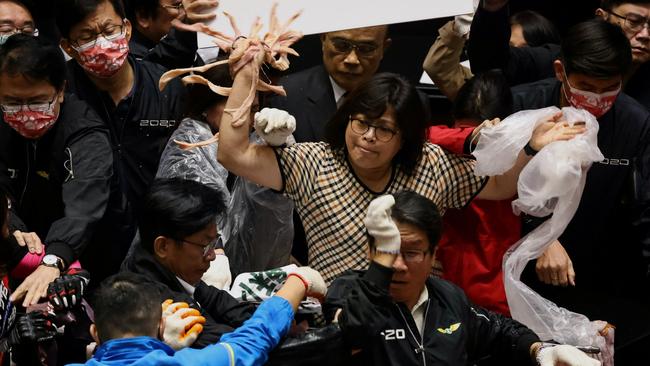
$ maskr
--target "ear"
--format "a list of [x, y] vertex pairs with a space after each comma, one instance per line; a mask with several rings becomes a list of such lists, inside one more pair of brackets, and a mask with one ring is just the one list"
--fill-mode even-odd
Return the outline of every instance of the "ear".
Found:
[[147, 29], [151, 26], [152, 20], [151, 18], [147, 16], [143, 16], [141, 12], [136, 12], [136, 25], [135, 23], [136, 28]]
[[601, 8], [597, 8], [595, 12], [595, 14], [596, 16], [601, 18], [606, 21], [607, 21], [609, 17], [609, 13], [605, 10]]
[[128, 42], [129, 41], [130, 41], [132, 33], [132, 25], [129, 20], [125, 18], [124, 20], [125, 32], [125, 36]]
[[433, 251], [431, 258], [431, 266], [433, 267], [435, 265], [437, 252], [438, 248], [438, 246], [437, 245]]
[[392, 39], [390, 38], [386, 38], [383, 43], [383, 51], [384, 55], [386, 51], [392, 44]]
[[558, 81], [564, 82], [565, 76], [564, 78], [565, 72], [564, 67], [561, 61], [556, 59], [553, 63], [554, 72], [556, 77]]
[[167, 258], [170, 254], [170, 246], [175, 244], [172, 239], [162, 236], [158, 236], [154, 241], [153, 246], [154, 252], [157, 257], [162, 258]]
[[89, 329], [91, 337], [92, 337], [95, 342], [99, 345], [101, 344], [100, 340], [98, 336], [97, 329], [94, 323], [92, 324], [91, 324]]
[[72, 58], [76, 59], [78, 58], [78, 54], [72, 47], [68, 40], [64, 38], [61, 38], [60, 43], [61, 48]]
[[59, 103], [63, 103], [64, 102], [64, 98], [65, 90], [67, 85], [67, 81], [68, 80], [64, 81], [64, 85], [63, 86], [59, 92], [58, 98], [57, 98]]

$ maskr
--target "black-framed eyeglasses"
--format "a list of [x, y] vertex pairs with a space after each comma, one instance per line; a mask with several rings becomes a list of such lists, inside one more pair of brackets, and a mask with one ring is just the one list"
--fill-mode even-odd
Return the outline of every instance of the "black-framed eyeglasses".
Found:
[[425, 257], [428, 252], [429, 254], [429, 250], [407, 250], [405, 251], [401, 251], [400, 254], [399, 254], [406, 263], [418, 264], [423, 262]]
[[344, 54], [348, 54], [354, 50], [358, 56], [363, 57], [369, 57], [375, 55], [379, 47], [377, 44], [371, 43], [362, 43], [350, 41], [342, 38], [332, 37], [333, 38], [328, 38], [334, 49], [337, 53]]
[[164, 5], [160, 5], [162, 8], [174, 10], [174, 11], [179, 12], [183, 10], [184, 8], [183, 3], [181, 2], [177, 2], [179, 3]]
[[56, 101], [60, 93], [57, 93], [50, 102], [32, 103], [4, 103], [0, 104], [0, 108], [3, 112], [8, 113], [16, 113], [24, 109], [35, 112], [49, 112], [53, 110]]
[[177, 241], [186, 243], [203, 248], [203, 249], [202, 253], [203, 257], [207, 257], [211, 251], [215, 249], [219, 244], [221, 237], [220, 235], [217, 235], [214, 240], [213, 240], [207, 244], [196, 243], [196, 242], [185, 240], [187, 239], [176, 239]]
[[13, 25], [9, 24], [0, 25], [0, 35], [4, 35], [8, 36], [20, 33], [33, 36], [38, 36], [39, 32], [37, 28], [32, 24], [25, 25], [22, 27], [17, 27]]
[[123, 19], [121, 24], [117, 25], [111, 24], [107, 25], [98, 32], [86, 31], [82, 32], [80, 36], [75, 40], [70, 42], [75, 48], [78, 51], [92, 47], [96, 44], [97, 40], [100, 36], [107, 40], [112, 40], [117, 38], [124, 34], [125, 29], [125, 25], [126, 19]]
[[631, 32], [636, 33], [640, 32], [644, 27], [648, 27], [650, 32], [650, 19], [644, 17], [640, 15], [631, 13], [626, 15], [627, 16], [620, 15], [616, 13], [611, 10], [607, 11], [613, 15], [619, 18], [624, 20], [623, 28]]
[[370, 121], [365, 120], [361, 118], [349, 116], [350, 126], [352, 131], [360, 135], [364, 135], [370, 128], [374, 128], [374, 134], [377, 139], [382, 142], [389, 142], [400, 131], [394, 130], [389, 128]]

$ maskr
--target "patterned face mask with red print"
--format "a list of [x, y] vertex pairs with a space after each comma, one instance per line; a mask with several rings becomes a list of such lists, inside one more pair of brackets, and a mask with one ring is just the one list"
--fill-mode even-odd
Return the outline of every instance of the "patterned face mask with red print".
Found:
[[2, 105], [4, 121], [22, 136], [28, 139], [37, 139], [43, 136], [54, 124], [58, 118], [58, 114], [54, 110], [54, 102], [50, 103], [27, 105], [10, 106]]
[[100, 36], [94, 41], [73, 48], [78, 53], [80, 65], [89, 73], [100, 78], [107, 78], [113, 76], [123, 65], [127, 57], [129, 49], [128, 42], [125, 33], [121, 32], [115, 36], [108, 37]]
[[570, 105], [576, 108], [586, 110], [597, 118], [599, 118], [607, 112], [613, 105], [618, 95], [621, 91], [621, 85], [615, 90], [600, 94], [581, 90], [574, 87], [570, 84], [565, 73], [566, 86], [569, 88], [563, 87], [565, 96]]

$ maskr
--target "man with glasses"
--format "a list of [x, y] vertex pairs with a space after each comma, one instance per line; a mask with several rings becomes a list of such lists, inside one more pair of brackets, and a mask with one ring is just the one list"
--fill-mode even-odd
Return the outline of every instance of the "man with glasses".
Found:
[[20, 33], [36, 36], [38, 36], [38, 32], [31, 14], [25, 5], [15, 0], [4, 0], [0, 2], [0, 45], [4, 44], [9, 36]]
[[439, 210], [432, 201], [412, 191], [402, 191], [392, 195], [379, 196], [369, 204], [364, 221], [369, 237], [371, 263], [366, 271], [349, 271], [334, 281], [329, 289], [323, 309], [326, 319], [340, 324], [345, 342], [354, 355], [351, 364], [362, 365], [472, 365], [488, 356], [499, 357], [500, 364], [553, 366], [556, 360], [558, 365], [600, 365], [598, 361], [591, 359], [573, 347], [564, 345], [556, 347], [541, 343], [535, 333], [516, 321], [504, 316], [473, 305], [459, 288], [444, 280], [432, 277], [430, 274], [442, 228]]
[[115, 159], [118, 185], [131, 204], [137, 206], [155, 175], [160, 156], [169, 137], [181, 119], [185, 90], [179, 81], [172, 81], [163, 92], [158, 89], [158, 82], [165, 69], [159, 65], [143, 60], [138, 60], [129, 54], [129, 42], [132, 32], [132, 24], [126, 17], [120, 0], [63, 0], [58, 2], [57, 23], [61, 33], [61, 46], [73, 59], [68, 62], [68, 89], [90, 105], [98, 114], [110, 130]]
[[238, 327], [253, 314], [254, 306], [246, 304], [241, 304], [226, 292], [206, 284], [201, 278], [217, 255], [223, 255], [216, 223], [218, 216], [226, 212], [226, 207], [221, 193], [195, 181], [176, 178], [155, 180], [145, 198], [139, 220], [140, 242], [133, 245], [132, 252], [123, 263], [123, 270], [141, 274], [151, 281], [152, 285], [159, 288], [164, 299], [170, 298], [176, 302], [187, 302], [192, 307], [199, 309], [206, 320], [203, 331], [192, 347], [201, 348], [218, 341], [221, 335]]
[[178, 30], [172, 27], [172, 20], [177, 19], [189, 24], [209, 21], [217, 15], [214, 11], [219, 1], [212, 0], [125, 0], [124, 5], [127, 17], [133, 26], [133, 34], [129, 43], [131, 54], [139, 59], [146, 59], [160, 64], [170, 69], [191, 66], [195, 61], [197, 50], [197, 40], [196, 33]]
[[289, 75], [279, 81], [284, 87], [287, 92], [287, 97], [274, 97], [269, 101], [268, 106], [285, 110], [294, 116], [298, 122], [294, 136], [297, 142], [316, 142], [323, 141], [325, 124], [332, 117], [345, 94], [351, 92], [363, 83], [367, 81], [376, 73], [385, 51], [391, 43], [387, 26], [377, 26], [332, 32], [321, 35], [323, 58], [323, 64], [294, 74]]

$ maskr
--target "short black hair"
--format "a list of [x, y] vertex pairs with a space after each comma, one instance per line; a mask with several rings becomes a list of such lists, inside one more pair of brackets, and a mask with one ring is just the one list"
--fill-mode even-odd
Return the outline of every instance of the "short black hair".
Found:
[[138, 336], [154, 336], [157, 332], [162, 313], [161, 304], [163, 300], [160, 292], [157, 287], [151, 284], [144, 276], [129, 272], [121, 272], [105, 279], [93, 296], [93, 307], [95, 318], [95, 324], [99, 338], [102, 343], [112, 339], [122, 338], [127, 334], [132, 334]]
[[124, 0], [124, 7], [126, 14], [127, 19], [129, 19], [134, 26], [138, 24], [137, 21], [137, 15], [138, 16], [154, 19], [158, 16], [160, 8], [160, 0]]
[[206, 228], [211, 223], [216, 223], [218, 215], [226, 213], [225, 200], [222, 193], [196, 181], [178, 178], [171, 178], [167, 179], [155, 179], [149, 192], [144, 199], [139, 219], [139, 231], [143, 247], [153, 254], [153, 244], [156, 237], [161, 236], [173, 239], [183, 239]]
[[425, 232], [429, 243], [429, 253], [434, 251], [440, 239], [442, 231], [442, 223], [439, 209], [433, 201], [419, 194], [412, 191], [405, 190], [394, 194], [395, 203], [391, 210], [391, 217], [398, 222], [412, 225]]
[[71, 29], [76, 25], [81, 22], [98, 8], [98, 6], [104, 3], [110, 3], [120, 18], [125, 18], [126, 16], [123, 5], [121, 0], [57, 0], [57, 4], [56, 8], [57, 12], [56, 17], [56, 22], [62, 37], [67, 39], [69, 37]]
[[576, 24], [570, 28], [562, 42], [561, 49], [561, 57], [567, 75], [577, 73], [597, 78], [607, 78], [625, 75], [629, 69], [632, 63], [631, 48], [629, 42], [620, 27], [600, 19], [594, 19]]
[[491, 70], [486, 72], [476, 75], [466, 82], [460, 89], [454, 102], [453, 113], [455, 120], [470, 120], [479, 123], [496, 118], [503, 119], [511, 114], [513, 109], [513, 98], [511, 90], [507, 80], [500, 70]]
[[65, 60], [60, 48], [53, 45], [41, 38], [19, 33], [9, 37], [5, 43], [0, 49], [0, 74], [7, 74], [12, 76], [21, 75], [31, 81], [46, 81], [58, 91], [64, 89], [66, 78], [66, 71]]
[[525, 10], [514, 14], [510, 17], [510, 25], [521, 25], [523, 36], [528, 46], [533, 47], [541, 46], [547, 44], [560, 44], [560, 35], [555, 25], [542, 15], [534, 11], [529, 10]]
[[625, 4], [650, 4], [650, 0], [602, 0], [601, 3], [601, 8], [605, 10], [611, 10], [613, 7]]
[[328, 122], [325, 129], [325, 139], [334, 149], [345, 148], [345, 132], [351, 115], [359, 113], [369, 118], [378, 118], [382, 116], [389, 106], [394, 109], [396, 122], [401, 134], [396, 136], [402, 138], [402, 147], [393, 159], [393, 163], [398, 163], [406, 174], [411, 174], [421, 156], [425, 138], [427, 123], [422, 102], [415, 88], [405, 77], [392, 73], [377, 73], [371, 79], [352, 92], [335, 114]]
[[[186, 112], [185, 115], [197, 120], [202, 120], [206, 119], [202, 115], [207, 109], [220, 102], [226, 102], [227, 97], [218, 94], [211, 90], [207, 85], [198, 84], [189, 84], [187, 87], [188, 92]], [[214, 84], [225, 87], [231, 87], [233, 82], [228, 65], [224, 64], [212, 68], [203, 73], [195, 73], [202, 76]], [[226, 56], [221, 56], [216, 60], [221, 60], [226, 59]]]

